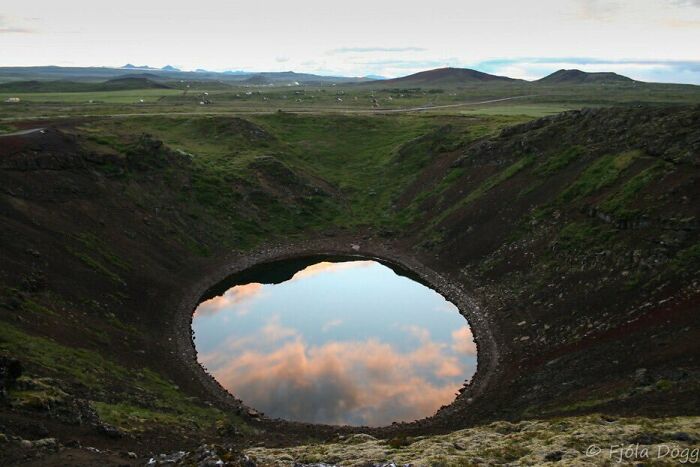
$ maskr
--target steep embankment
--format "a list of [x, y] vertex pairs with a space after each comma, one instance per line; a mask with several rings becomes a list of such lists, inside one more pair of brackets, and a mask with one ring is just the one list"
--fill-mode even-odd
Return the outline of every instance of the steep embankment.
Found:
[[[571, 112], [510, 127], [519, 120], [466, 117], [364, 117], [269, 115], [250, 121], [233, 118], [149, 118], [66, 122], [42, 132], [0, 138], [0, 214], [2, 218], [0, 270], [0, 353], [20, 360], [25, 376], [12, 386], [0, 409], [5, 434], [33, 439], [53, 435], [94, 445], [147, 452], [195, 445], [202, 438], [235, 440], [240, 446], [257, 437], [285, 444], [310, 434], [326, 436], [337, 430], [254, 419], [234, 399], [217, 398], [182, 346], [187, 302], [198, 286], [250, 261], [299, 252], [344, 251], [382, 254], [433, 278], [438, 288], [479, 305], [465, 312], [472, 319], [480, 352], [478, 382], [430, 420], [374, 431], [379, 435], [444, 431], [481, 421], [597, 411], [670, 415], [697, 413], [700, 343], [697, 322], [699, 257], [697, 210], [700, 139], [700, 108], [619, 108]], [[22, 456], [18, 443], [11, 444], [10, 455]], [[252, 435], [249, 423], [265, 430]], [[249, 435], [231, 438], [237, 430]]]
[[694, 406], [698, 388], [696, 315], [698, 303], [698, 207], [698, 151], [700, 147], [697, 109], [637, 109], [579, 110], [509, 128], [495, 138], [473, 144], [449, 159], [449, 168], [437, 177], [424, 176], [401, 202], [404, 207], [421, 214], [425, 226], [419, 245], [427, 252], [435, 252], [444, 268], [450, 268], [480, 297], [502, 351], [498, 371], [500, 384], [493, 387], [487, 404], [462, 398], [445, 412], [470, 416], [500, 417], [551, 414], [589, 409], [655, 413], [683, 413]]

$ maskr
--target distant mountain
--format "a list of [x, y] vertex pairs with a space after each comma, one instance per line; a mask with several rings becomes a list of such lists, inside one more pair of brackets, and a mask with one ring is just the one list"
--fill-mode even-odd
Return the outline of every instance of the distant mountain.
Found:
[[257, 74], [243, 80], [242, 82], [246, 84], [253, 85], [266, 85], [272, 83], [269, 79], [264, 76], [260, 74]]
[[635, 81], [628, 77], [612, 72], [586, 72], [576, 69], [561, 69], [549, 75], [534, 82], [546, 84], [588, 84], [621, 83], [631, 83]]
[[160, 80], [164, 77], [160, 75], [156, 72], [128, 73], [118, 75], [109, 79], [114, 80], [128, 78], [145, 78], [151, 80]]
[[398, 78], [382, 80], [381, 85], [423, 86], [427, 85], [434, 86], [440, 86], [478, 83], [495, 82], [514, 82], [518, 80], [506, 77], [493, 75], [481, 72], [471, 69], [455, 68], [447, 67], [420, 72], [410, 75]]
[[169, 89], [170, 86], [157, 82], [148, 77], [140, 76], [126, 76], [124, 77], [119, 77], [111, 79], [99, 84], [101, 90], [109, 91], [114, 90], [154, 89]]
[[127, 70], [159, 70], [156, 68], [145, 65], [139, 66], [128, 63], [120, 68]]
[[44, 81], [30, 80], [28, 81], [15, 81], [4, 83], [0, 83], [0, 92], [76, 92], [82, 91], [85, 87], [85, 84], [68, 81]]
[[[56, 80], [85, 83], [101, 83], [108, 79], [130, 76], [143, 77], [144, 73], [149, 74], [148, 79], [156, 79], [161, 82], [172, 80], [180, 80], [213, 81], [234, 84], [255, 76], [264, 77], [270, 84], [277, 85], [322, 85], [351, 83], [374, 82], [371, 78], [363, 77], [326, 76], [307, 73], [298, 73], [290, 71], [276, 72], [256, 72], [233, 70], [222, 72], [217, 72], [200, 69], [196, 71], [179, 71], [174, 67], [169, 65], [161, 69], [143, 65], [136, 65], [128, 62], [125, 66], [115, 68], [105, 67], [69, 67], [47, 66], [19, 67], [0, 67], [0, 82], [16, 81], [21, 82], [33, 81], [44, 82]], [[70, 85], [63, 83], [50, 86], [70, 88]], [[35, 85], [46, 90], [46, 85]]]
[[130, 90], [147, 89], [169, 89], [170, 86], [157, 82], [150, 78], [151, 75], [145, 73], [138, 76], [124, 76], [115, 78], [102, 82], [78, 82], [65, 80], [45, 81], [29, 80], [31, 81], [15, 81], [0, 84], [0, 92], [16, 92], [20, 93], [27, 92], [85, 92], [108, 91]]

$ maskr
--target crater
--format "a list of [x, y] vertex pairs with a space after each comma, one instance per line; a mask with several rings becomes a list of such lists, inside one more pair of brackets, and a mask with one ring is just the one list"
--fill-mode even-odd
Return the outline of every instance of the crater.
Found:
[[364, 426], [384, 426], [396, 422], [406, 422], [431, 416], [441, 407], [450, 403], [476, 372], [476, 348], [468, 322], [455, 305], [433, 289], [418, 275], [394, 264], [377, 259], [340, 256], [309, 256], [261, 263], [233, 274], [207, 291], [196, 308], [191, 323], [198, 361], [222, 387], [249, 406], [265, 413], [268, 417], [309, 423]]

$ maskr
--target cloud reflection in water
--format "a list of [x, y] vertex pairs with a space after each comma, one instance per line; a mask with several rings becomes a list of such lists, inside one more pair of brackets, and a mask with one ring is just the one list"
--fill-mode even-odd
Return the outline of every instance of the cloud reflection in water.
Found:
[[289, 281], [275, 285], [249, 284], [232, 288], [223, 295], [202, 303], [196, 312], [193, 324], [200, 361], [222, 385], [248, 404], [271, 416], [310, 422], [377, 426], [429, 416], [441, 406], [452, 401], [456, 390], [475, 372], [476, 352], [470, 330], [454, 306], [429, 288], [395, 274], [391, 269], [371, 260], [339, 263], [319, 263], [299, 272]]

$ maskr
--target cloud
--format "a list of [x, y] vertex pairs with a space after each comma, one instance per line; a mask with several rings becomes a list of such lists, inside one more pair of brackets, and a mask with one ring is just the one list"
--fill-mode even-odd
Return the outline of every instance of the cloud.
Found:
[[[244, 318], [258, 320], [254, 327], [247, 327], [239, 336], [225, 335], [206, 352], [198, 354], [198, 359], [222, 385], [248, 404], [274, 417], [321, 423], [365, 425], [385, 425], [395, 421], [408, 421], [432, 415], [439, 407], [452, 401], [456, 391], [474, 371], [474, 354], [461, 350], [470, 334], [466, 326], [459, 336], [466, 340], [457, 344], [455, 335], [446, 334], [444, 341], [435, 340], [427, 328], [416, 325], [396, 325], [390, 343], [371, 338], [343, 341], [319, 339], [310, 335], [311, 343], [302, 334], [302, 329], [288, 326], [295, 321], [279, 314], [261, 315]], [[262, 284], [249, 284], [232, 288], [223, 295], [203, 303], [196, 313], [215, 313], [221, 310], [230, 310], [239, 313], [264, 292]], [[372, 260], [334, 263], [326, 262], [316, 264], [296, 273], [293, 280], [373, 265]], [[329, 316], [315, 324], [317, 331], [329, 332], [345, 322], [341, 319]], [[445, 301], [445, 308], [455, 308]], [[335, 336], [326, 333], [325, 339]]]
[[612, 19], [620, 9], [620, 6], [617, 2], [608, 0], [576, 0], [577, 7], [576, 18], [581, 20], [594, 21], [608, 21]]
[[246, 314], [249, 310], [248, 306], [251, 300], [261, 295], [263, 291], [263, 285], [259, 283], [252, 283], [248, 284], [235, 286], [226, 291], [223, 295], [212, 298], [200, 304], [195, 311], [195, 317], [212, 315], [224, 310], [234, 311], [240, 315]]
[[399, 69], [420, 70], [424, 70], [432, 68], [448, 66], [457, 66], [457, 60], [453, 59], [423, 60], [412, 60], [392, 59], [390, 60], [374, 60], [356, 61], [355, 64], [364, 66], [385, 68], [386, 67]]
[[25, 34], [33, 33], [35, 31], [29, 28], [14, 26], [9, 24], [7, 17], [0, 15], [0, 34], [10, 34], [14, 33]]
[[[250, 311], [249, 304], [255, 299], [261, 296], [264, 290], [264, 285], [259, 283], [250, 283], [248, 284], [235, 286], [226, 291], [223, 295], [212, 298], [200, 304], [195, 311], [195, 317], [213, 315], [223, 310], [234, 311], [239, 315], [244, 315]], [[290, 280], [298, 280], [315, 276], [321, 273], [330, 272], [335, 272], [344, 270], [370, 266], [376, 263], [372, 261], [353, 261], [349, 262], [331, 263], [333, 262], [321, 262], [310, 266], [296, 273]]]
[[417, 47], [343, 47], [328, 51], [327, 53], [332, 55], [333, 54], [362, 53], [375, 53], [379, 52], [382, 53], [405, 52], [422, 52], [428, 49]]
[[475, 343], [473, 339], [473, 335], [470, 328], [466, 326], [464, 326], [452, 332], [452, 348], [454, 352], [461, 354], [473, 355], [476, 356], [477, 351]]
[[700, 20], [671, 19], [663, 20], [663, 24], [671, 28], [681, 29], [686, 28], [700, 28]]
[[295, 273], [291, 280], [297, 280], [311, 277], [326, 272], [336, 272], [345, 270], [373, 266], [376, 262], [367, 260], [368, 261], [352, 261], [335, 263], [331, 262], [320, 262], [307, 267], [304, 269]]
[[452, 303], [446, 300], [444, 302], [434, 308], [434, 310], [440, 312], [455, 313], [459, 313], [459, 309]]
[[243, 401], [275, 417], [320, 423], [367, 425], [385, 425], [397, 420], [411, 420], [431, 415], [442, 405], [449, 403], [464, 379], [466, 370], [456, 357], [450, 354], [446, 345], [431, 341], [429, 334], [414, 327], [409, 330], [421, 339], [421, 345], [408, 352], [401, 352], [390, 345], [373, 339], [345, 342], [332, 341], [318, 346], [308, 345], [299, 335], [270, 351], [248, 350], [233, 356], [227, 353], [223, 357], [218, 350], [199, 359], [206, 361], [226, 361], [212, 372], [218, 381]]
[[323, 324], [321, 328], [323, 332], [327, 332], [332, 329], [332, 328], [337, 327], [344, 323], [342, 319], [333, 319]]
[[7, 33], [31, 33], [34, 32], [30, 29], [25, 28], [9, 27], [4, 27], [0, 26], [0, 34]]
[[273, 315], [267, 322], [265, 326], [261, 330], [261, 336], [268, 342], [278, 342], [290, 337], [298, 336], [299, 334], [295, 329], [284, 326], [280, 323], [280, 319], [279, 315]]
[[416, 338], [419, 342], [423, 343], [430, 342], [430, 332], [426, 329], [422, 327], [415, 325], [407, 325], [402, 328], [410, 335]]
[[671, 3], [682, 7], [700, 7], [700, 0], [671, 0]]

